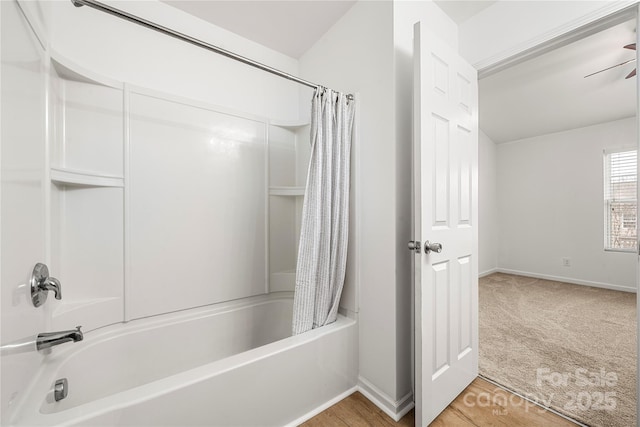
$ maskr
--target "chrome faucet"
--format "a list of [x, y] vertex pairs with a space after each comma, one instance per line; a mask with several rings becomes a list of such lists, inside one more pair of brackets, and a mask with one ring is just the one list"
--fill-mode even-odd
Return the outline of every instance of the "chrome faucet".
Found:
[[38, 351], [46, 349], [68, 342], [77, 342], [83, 340], [83, 334], [81, 330], [81, 326], [77, 326], [75, 330], [71, 330], [56, 332], [42, 333], [38, 334], [36, 341], [36, 347]]
[[60, 300], [62, 299], [61, 284], [58, 279], [52, 277], [48, 277], [39, 286], [40, 290], [47, 291], [53, 291], [54, 293], [55, 299]]
[[46, 301], [49, 291], [53, 291], [56, 299], [62, 300], [61, 284], [59, 280], [53, 277], [50, 277], [48, 268], [45, 264], [37, 263], [33, 270], [30, 282], [31, 294], [32, 302], [35, 307], [39, 307]]

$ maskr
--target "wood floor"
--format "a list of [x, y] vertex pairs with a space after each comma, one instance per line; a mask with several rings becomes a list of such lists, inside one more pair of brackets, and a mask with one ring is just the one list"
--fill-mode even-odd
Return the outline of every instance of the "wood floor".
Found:
[[[481, 427], [494, 426], [515, 427], [536, 426], [575, 427], [576, 424], [545, 410], [495, 386], [477, 377], [431, 425], [433, 427]], [[305, 427], [348, 426], [373, 426], [377, 427], [396, 426], [414, 426], [414, 411], [412, 410], [397, 423], [367, 399], [361, 393], [356, 392], [301, 425]]]

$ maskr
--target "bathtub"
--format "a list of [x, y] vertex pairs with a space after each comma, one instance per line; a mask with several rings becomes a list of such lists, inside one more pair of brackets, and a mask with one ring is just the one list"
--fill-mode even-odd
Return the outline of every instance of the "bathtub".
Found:
[[[11, 424], [17, 426], [99, 425], [110, 426], [273, 426], [294, 425], [354, 390], [357, 379], [357, 328], [354, 320], [342, 316], [333, 324], [296, 336], [290, 336], [292, 300], [289, 296], [268, 295], [225, 304], [110, 326], [86, 334], [83, 342], [58, 346], [46, 356], [39, 372], [17, 411], [18, 415]], [[68, 378], [68, 397], [56, 403], [53, 397], [53, 385], [58, 378]]]

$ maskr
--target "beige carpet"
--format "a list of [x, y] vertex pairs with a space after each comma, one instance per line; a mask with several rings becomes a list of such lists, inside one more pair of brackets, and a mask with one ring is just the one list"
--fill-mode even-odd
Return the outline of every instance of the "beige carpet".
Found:
[[480, 279], [479, 288], [479, 356], [480, 374], [504, 386], [589, 426], [616, 427], [636, 426], [636, 295], [628, 293], [505, 274], [497, 273]]

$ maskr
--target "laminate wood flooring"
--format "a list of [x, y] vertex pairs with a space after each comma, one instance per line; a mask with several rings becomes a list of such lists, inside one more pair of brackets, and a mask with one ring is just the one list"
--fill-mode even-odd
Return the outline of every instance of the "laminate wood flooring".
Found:
[[[575, 427], [575, 424], [553, 413], [539, 407], [482, 379], [476, 378], [431, 425], [431, 427], [519, 427], [536, 426]], [[362, 427], [371, 426], [378, 427], [397, 426], [414, 427], [414, 411], [412, 410], [397, 423], [367, 399], [361, 393], [356, 392], [301, 425], [307, 427], [324, 427], [328, 426], [345, 427]]]

